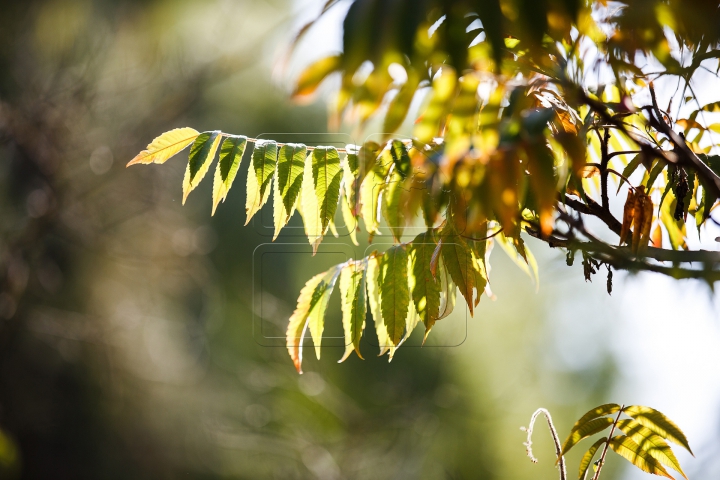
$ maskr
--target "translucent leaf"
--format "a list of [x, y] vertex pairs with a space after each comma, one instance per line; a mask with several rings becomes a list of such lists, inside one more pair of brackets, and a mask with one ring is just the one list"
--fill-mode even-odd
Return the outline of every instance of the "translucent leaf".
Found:
[[390, 350], [395, 348], [390, 339], [382, 316], [381, 299], [381, 291], [379, 282], [380, 270], [380, 257], [374, 252], [368, 259], [366, 278], [367, 295], [371, 313], [373, 317], [376, 333], [378, 339], [380, 350], [379, 356], [381, 356]]
[[653, 432], [653, 431], [634, 420], [628, 419], [623, 419], [617, 422], [617, 428], [624, 432], [630, 438], [654, 458], [663, 464], [679, 472], [687, 479], [687, 477], [682, 470], [678, 461], [670, 447], [663, 438]]
[[282, 200], [279, 188], [279, 182], [277, 176], [273, 181], [273, 185], [272, 189], [273, 193], [273, 219], [274, 231], [272, 239], [274, 241], [277, 237], [282, 229], [286, 224], [289, 218]]
[[332, 147], [316, 147], [312, 153], [312, 175], [317, 199], [322, 230], [323, 235], [324, 234], [330, 222], [334, 217], [337, 207], [342, 176], [342, 171], [339, 156], [336, 148]]
[[566, 440], [563, 446], [561, 455], [564, 455], [568, 452], [580, 441], [601, 431], [613, 425], [614, 419], [610, 417], [599, 417], [574, 427]]
[[472, 317], [474, 308], [473, 295], [473, 291], [476, 285], [476, 273], [471, 251], [466, 242], [459, 236], [455, 236], [442, 241], [441, 250], [442, 257], [445, 267], [456, 285], [465, 299]]
[[406, 116], [418, 86], [419, 77], [412, 68], [408, 73], [407, 81], [402, 85], [395, 96], [390, 103], [384, 119], [383, 130], [386, 134], [390, 134], [396, 131], [401, 125]]
[[303, 175], [307, 152], [307, 147], [302, 144], [286, 144], [280, 148], [278, 156], [277, 170], [278, 186], [287, 217], [291, 216], [302, 186]]
[[313, 291], [310, 303], [310, 308], [307, 315], [307, 320], [312, 339], [314, 344], [317, 358], [320, 359], [322, 336], [324, 329], [324, 318], [328, 303], [338, 277], [344, 264], [340, 264], [328, 270]]
[[624, 409], [624, 413], [633, 418], [642, 425], [648, 428], [661, 437], [685, 448], [693, 455], [686, 437], [679, 427], [662, 413], [652, 408], [644, 406], [631, 406]]
[[389, 150], [395, 167], [395, 171], [405, 180], [410, 172], [410, 160], [408, 152], [403, 142], [399, 140], [392, 140]]
[[[357, 218], [353, 214], [348, 200], [346, 195], [341, 195], [341, 197], [346, 197], [340, 200], [341, 213], [344, 221], [349, 233], [350, 238], [353, 244], [357, 246], [359, 245], [357, 238]], [[346, 189], [347, 185], [342, 188]]]
[[440, 280], [432, 275], [430, 268], [431, 257], [436, 246], [432, 231], [427, 231], [416, 236], [409, 246], [410, 250], [409, 254], [411, 264], [409, 280], [409, 286], [414, 304], [420, 319], [425, 325], [426, 333], [430, 331], [440, 315], [441, 289]]
[[[440, 257], [437, 267], [437, 277], [440, 281], [441, 300], [438, 320], [445, 318], [451, 314], [454, 309], [456, 302], [456, 287], [450, 275], [445, 267], [443, 260]], [[426, 332], [426, 338], [428, 333]]]
[[380, 157], [372, 162], [369, 167], [369, 171], [363, 180], [360, 189], [360, 213], [363, 218], [367, 232], [372, 235], [378, 234], [380, 208], [379, 207], [379, 199], [389, 167], [392, 163], [392, 158], [387, 158], [389, 154], [386, 149]]
[[381, 293], [381, 307], [383, 320], [387, 330], [388, 337], [394, 346], [398, 345], [402, 338], [405, 329], [410, 299], [407, 272], [408, 258], [406, 246], [402, 245], [396, 245], [387, 250], [381, 259], [379, 282]]
[[184, 204], [190, 192], [196, 188], [205, 176], [216, 154], [221, 138], [220, 131], [214, 131], [212, 132], [204, 132], [197, 137], [190, 150], [189, 159], [183, 182], [183, 198], [182, 203]]
[[[644, 157], [642, 153], [638, 154], [627, 164], [622, 173], [623, 177], [628, 178], [633, 174], [638, 167], [642, 164]], [[623, 178], [621, 178], [617, 189], [618, 194], [620, 190], [625, 181]]]
[[363, 358], [360, 352], [360, 342], [365, 325], [366, 309], [366, 288], [365, 284], [366, 272], [366, 261], [352, 262], [343, 268], [340, 277], [340, 283], [341, 303], [343, 318], [342, 322], [344, 331], [346, 345], [344, 354], [339, 362], [344, 361], [354, 350], [361, 359]]
[[302, 350], [304, 337], [308, 327], [308, 318], [311, 311], [318, 307], [320, 296], [316, 295], [316, 291], [322, 291], [321, 283], [326, 279], [328, 272], [324, 272], [316, 275], [306, 282], [305, 286], [301, 290], [295, 310], [290, 318], [286, 338], [288, 351], [298, 372], [302, 373], [301, 362], [302, 364]]
[[403, 192], [406, 192], [403, 187], [403, 179], [394, 166], [384, 189], [382, 207], [382, 213], [389, 227], [396, 242], [400, 242], [404, 228], [404, 217], [402, 213], [402, 202], [404, 197]]
[[608, 442], [611, 449], [640, 469], [646, 472], [657, 475], [673, 479], [662, 465], [662, 464], [650, 455], [631, 439], [624, 435], [615, 437]]
[[588, 450], [584, 455], [581, 460], [579, 470], [579, 480], [585, 480], [587, 472], [591, 464], [595, 454], [601, 445], [602, 445], [607, 441], [607, 437], [603, 437], [594, 443]]
[[277, 158], [277, 144], [273, 141], [262, 141], [258, 140], [253, 151], [252, 158], [248, 171], [247, 182], [246, 215], [246, 220], [245, 225], [247, 225], [251, 219], [267, 201], [271, 190], [269, 186], [276, 168]]
[[220, 154], [214, 177], [213, 190], [213, 201], [212, 214], [213, 216], [219, 203], [225, 200], [237, 174], [247, 143], [247, 138], [243, 136], [228, 136], [223, 142], [220, 148]]
[[156, 163], [161, 164], [184, 149], [194, 141], [200, 133], [193, 128], [185, 127], [171, 130], [162, 134], [154, 139], [147, 147], [130, 161], [127, 165], [128, 167], [135, 164], [145, 164]]
[[457, 82], [457, 76], [454, 69], [444, 65], [441, 72], [435, 77], [430, 94], [430, 100], [425, 110], [417, 121], [413, 132], [418, 141], [425, 144], [429, 143], [433, 138], [439, 134], [441, 125], [449, 110], [450, 102], [453, 96]]
[[297, 81], [293, 96], [304, 96], [312, 94], [326, 77], [331, 73], [338, 70], [341, 66], [342, 60], [342, 55], [335, 55], [322, 58], [309, 66], [301, 73]]
[[585, 413], [575, 424], [571, 432], [588, 422], [599, 417], [607, 415], [611, 415], [620, 411], [621, 406], [617, 404], [611, 403], [609, 404], [604, 404], [594, 408]]
[[309, 156], [306, 161], [302, 180], [302, 184], [298, 209], [303, 219], [304, 229], [309, 242], [313, 249], [313, 255], [315, 254], [324, 234], [321, 222], [320, 211], [313, 181], [312, 168], [312, 162]]

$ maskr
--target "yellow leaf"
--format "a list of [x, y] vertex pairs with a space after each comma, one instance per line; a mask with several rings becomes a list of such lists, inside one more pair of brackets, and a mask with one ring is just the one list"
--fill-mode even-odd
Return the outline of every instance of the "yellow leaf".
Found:
[[162, 164], [170, 158], [184, 149], [194, 141], [200, 133], [194, 129], [189, 127], [184, 127], [171, 130], [162, 134], [154, 139], [147, 147], [147, 149], [142, 151], [126, 165], [129, 166], [136, 164], [146, 164], [155, 163]]

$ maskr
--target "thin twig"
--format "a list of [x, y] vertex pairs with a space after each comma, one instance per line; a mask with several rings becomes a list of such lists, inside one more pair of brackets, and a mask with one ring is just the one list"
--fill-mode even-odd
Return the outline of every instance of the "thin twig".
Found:
[[544, 415], [546, 419], [554, 442], [560, 475], [560, 480], [567, 480], [567, 475], [564, 457], [562, 455], [562, 447], [551, 417], [549, 411], [543, 408], [540, 408], [535, 411], [531, 417], [529, 425], [527, 428], [523, 427], [521, 429], [527, 432], [527, 440], [524, 444], [526, 447], [526, 451], [528, 456], [533, 463], [538, 463], [538, 459], [534, 457], [532, 450], [532, 443], [531, 439], [535, 421], [540, 414]]

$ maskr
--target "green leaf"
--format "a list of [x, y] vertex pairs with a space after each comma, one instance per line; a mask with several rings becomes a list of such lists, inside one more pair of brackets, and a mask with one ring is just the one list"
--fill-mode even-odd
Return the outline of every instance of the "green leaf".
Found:
[[[357, 239], [358, 221], [357, 217], [354, 216], [346, 196], [341, 194], [341, 197], [345, 196], [340, 201], [341, 213], [345, 224], [348, 230], [350, 238], [352, 242], [355, 246], [360, 246]], [[347, 184], [343, 188], [347, 188]]]
[[184, 204], [189, 194], [202, 180], [206, 174], [215, 156], [221, 137], [220, 131], [215, 131], [201, 133], [195, 140], [190, 150], [189, 159], [183, 182], [183, 199], [182, 203]]
[[[451, 314], [454, 309], [456, 302], [456, 287], [441, 257], [438, 261], [437, 268], [436, 277], [440, 279], [441, 302], [440, 304], [438, 321], [445, 318]], [[425, 338], [426, 340], [428, 332], [426, 332]]]
[[[627, 164], [622, 173], [623, 177], [629, 178], [642, 163], [644, 157], [642, 153], [639, 153]], [[620, 189], [625, 181], [623, 178], [621, 178], [616, 193], [619, 193]]]
[[391, 350], [395, 348], [390, 339], [383, 320], [381, 304], [381, 291], [379, 282], [380, 270], [380, 259], [376, 251], [368, 257], [366, 279], [367, 295], [371, 313], [373, 317], [380, 350], [379, 357]]
[[296, 204], [302, 185], [303, 175], [307, 152], [307, 147], [302, 144], [285, 144], [279, 151], [277, 167], [277, 175], [279, 191], [286, 212], [289, 219]]
[[592, 462], [594, 456], [598, 449], [602, 445], [607, 441], [607, 437], [603, 437], [594, 443], [588, 450], [584, 455], [581, 460], [579, 470], [579, 480], [585, 480], [587, 472]]
[[686, 437], [679, 427], [662, 413], [652, 408], [644, 406], [631, 406], [624, 409], [624, 413], [633, 418], [642, 425], [648, 428], [661, 437], [685, 448], [693, 455]]
[[313, 249], [313, 255], [315, 254], [324, 234], [321, 222], [320, 214], [320, 210], [313, 180], [312, 169], [312, 162], [309, 158], [305, 163], [300, 196], [300, 200], [298, 203], [297, 208], [302, 217], [305, 232], [309, 242]]
[[271, 190], [269, 185], [275, 171], [277, 160], [277, 144], [273, 141], [263, 141], [257, 140], [252, 155], [252, 160], [248, 170], [247, 185], [246, 212], [246, 220], [245, 225], [247, 225], [251, 219], [267, 201]]
[[244, 136], [228, 136], [223, 142], [220, 148], [220, 154], [218, 163], [216, 167], [213, 186], [213, 201], [212, 214], [213, 216], [219, 203], [225, 200], [237, 174], [247, 143], [247, 138]]
[[324, 234], [330, 222], [334, 217], [337, 207], [342, 176], [342, 172], [339, 156], [336, 147], [316, 147], [312, 153], [312, 172], [316, 195], [318, 200], [319, 213], [322, 227], [322, 233]]
[[441, 241], [441, 253], [444, 264], [452, 279], [465, 299], [472, 317], [474, 308], [473, 295], [473, 291], [476, 286], [476, 266], [473, 260], [471, 251], [466, 242], [458, 234], [450, 237], [444, 235]]
[[397, 346], [402, 338], [406, 325], [410, 297], [409, 293], [407, 267], [408, 263], [408, 256], [406, 246], [402, 245], [396, 245], [387, 250], [381, 260], [378, 282], [381, 290], [381, 305], [382, 315], [387, 331], [388, 337], [394, 346]]
[[449, 110], [451, 101], [455, 93], [457, 81], [457, 76], [455, 70], [447, 66], [443, 66], [441, 72], [434, 78], [429, 102], [425, 110], [416, 123], [413, 134], [420, 143], [426, 144], [431, 142], [434, 137], [438, 135], [440, 127]]
[[395, 171], [405, 180], [410, 172], [410, 160], [408, 152], [403, 142], [396, 139], [391, 142], [389, 150], [395, 167]]
[[[384, 150], [381, 155], [368, 166], [369, 170], [362, 181], [360, 189], [360, 213], [363, 218], [367, 232], [372, 235], [379, 234], [379, 200], [380, 194], [384, 186], [385, 179], [392, 161], [387, 150]], [[364, 152], [361, 149], [360, 156], [362, 157]], [[364, 154], [368, 155], [367, 150]]]
[[634, 420], [628, 419], [623, 419], [617, 422], [617, 428], [624, 432], [630, 438], [654, 458], [663, 464], [681, 473], [683, 477], [688, 478], [682, 470], [678, 461], [670, 447], [663, 438], [653, 432], [653, 431]]
[[403, 192], [407, 192], [403, 187], [403, 181], [402, 177], [394, 167], [384, 188], [382, 207], [382, 213], [389, 227], [396, 242], [400, 242], [404, 228], [404, 217], [402, 214], [402, 202], [404, 197]]
[[340, 282], [341, 304], [343, 316], [342, 320], [345, 337], [346, 346], [344, 354], [339, 362], [344, 361], [354, 350], [361, 359], [363, 358], [360, 352], [360, 342], [365, 325], [366, 309], [366, 261], [351, 262], [343, 268], [340, 277]]
[[673, 479], [662, 465], [662, 464], [645, 451], [629, 437], [623, 435], [612, 438], [609, 443], [611, 449], [640, 469], [646, 472], [657, 475]]
[[297, 307], [290, 318], [288, 326], [286, 338], [288, 351], [298, 372], [302, 374], [302, 356], [303, 340], [309, 324], [308, 320], [311, 313], [322, 307], [323, 313], [327, 303], [322, 305], [323, 292], [327, 291], [327, 282], [328, 274], [335, 271], [337, 267], [334, 267], [328, 271], [316, 275], [306, 282], [305, 286], [301, 290], [297, 303]]
[[561, 455], [565, 455], [573, 447], [580, 441], [601, 431], [613, 425], [614, 419], [610, 417], [599, 417], [579, 425], [576, 424], [571, 431], [563, 446]]
[[324, 318], [328, 303], [338, 277], [344, 264], [340, 264], [329, 269], [315, 288], [312, 295], [311, 302], [311, 307], [308, 312], [307, 319], [308, 325], [315, 348], [317, 358], [320, 359], [322, 336], [324, 328]]
[[646, 190], [649, 192], [653, 185], [655, 181], [662, 171], [668, 165], [662, 161], [657, 161], [656, 163], [650, 171], [646, 185]]
[[594, 408], [585, 413], [574, 425], [573, 430], [592, 420], [605, 415], [611, 415], [620, 411], [621, 407], [620, 405], [612, 403], [608, 404], [604, 404]]
[[441, 289], [440, 280], [431, 274], [430, 265], [433, 252], [436, 247], [432, 230], [417, 235], [409, 246], [411, 266], [410, 270], [409, 285], [415, 307], [420, 319], [424, 323], [427, 335], [440, 315]]

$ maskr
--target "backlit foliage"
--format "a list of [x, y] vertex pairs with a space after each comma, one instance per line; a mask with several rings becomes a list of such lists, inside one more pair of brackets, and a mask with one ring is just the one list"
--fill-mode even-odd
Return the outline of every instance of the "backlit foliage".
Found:
[[[354, 241], [363, 229], [371, 240], [384, 224], [391, 231], [395, 246], [362, 259], [354, 259], [311, 277], [301, 292], [287, 331], [288, 350], [300, 372], [303, 341], [308, 329], [319, 358], [325, 311], [334, 288], [339, 285], [347, 348], [343, 358], [357, 352], [369, 310], [382, 352], [391, 357], [420, 322], [428, 335], [436, 322], [451, 313], [459, 297], [471, 314], [488, 288], [488, 254], [496, 243], [536, 280], [538, 274], [534, 259], [523, 239], [523, 234], [567, 250], [569, 266], [579, 249], [587, 280], [603, 265], [608, 273], [608, 292], [612, 286], [612, 269], [655, 271], [678, 278], [720, 279], [718, 252], [688, 251], [687, 225], [701, 233], [720, 197], [720, 157], [712, 155], [720, 124], [710, 122], [720, 103], [700, 105], [693, 91], [695, 75], [701, 69], [717, 78], [720, 13], [716, 2], [647, 0], [628, 2], [563, 0], [541, 2], [518, 0], [435, 1], [431, 0], [355, 0], [344, 19], [343, 53], [315, 61], [298, 77], [295, 97], [309, 96], [329, 75], [339, 75], [341, 85], [333, 101], [332, 126], [346, 122], [361, 129], [373, 118], [383, 119], [383, 141], [337, 147], [279, 143], [223, 133], [177, 129], [160, 136], [130, 163], [160, 163], [190, 145], [190, 156], [183, 185], [183, 200], [201, 182], [219, 151], [213, 186], [213, 211], [229, 193], [248, 143], [254, 144], [246, 171], [246, 224], [272, 198], [275, 238], [297, 209], [314, 253], [340, 214]], [[424, 98], [409, 141], [394, 135], [406, 119], [414, 98]], [[653, 82], [663, 77], [677, 78], [680, 92], [670, 103], [656, 94]], [[585, 228], [585, 217], [597, 217], [608, 230], [597, 235]], [[611, 210], [610, 195], [626, 199], [621, 220]], [[405, 229], [422, 222], [427, 230], [404, 242]], [[622, 455], [634, 437], [610, 441], [610, 447]]]

